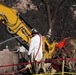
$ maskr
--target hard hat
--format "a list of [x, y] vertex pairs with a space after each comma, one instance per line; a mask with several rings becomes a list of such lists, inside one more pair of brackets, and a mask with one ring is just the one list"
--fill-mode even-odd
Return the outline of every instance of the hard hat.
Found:
[[38, 34], [38, 32], [34, 27], [31, 31], [32, 34]]

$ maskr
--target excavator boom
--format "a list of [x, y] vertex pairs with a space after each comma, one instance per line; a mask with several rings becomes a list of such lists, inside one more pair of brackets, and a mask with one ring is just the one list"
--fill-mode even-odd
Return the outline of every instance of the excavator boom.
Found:
[[[31, 30], [33, 27], [28, 24], [25, 20], [26, 19], [22, 19], [24, 18], [14, 9], [8, 7], [1, 4], [0, 5], [0, 20], [5, 26], [6, 24], [7, 30], [8, 32], [14, 35], [16, 35], [20, 37], [22, 41], [26, 42], [27, 46], [29, 47], [31, 36]], [[46, 58], [51, 58], [53, 53], [55, 49], [55, 46], [56, 42], [54, 42], [51, 44], [48, 42], [46, 37], [44, 36], [42, 36], [42, 42], [43, 40], [42, 46], [45, 59]]]
[[[15, 34], [21, 37], [22, 40], [25, 41], [29, 45], [30, 42], [31, 34], [30, 30], [33, 28], [28, 24], [28, 26], [26, 25], [27, 24], [27, 22], [25, 23], [24, 21], [26, 21], [22, 18], [22, 16], [20, 16], [20, 14], [16, 10], [5, 6], [4, 5], [0, 4], [0, 7], [1, 9], [0, 9], [0, 21], [2, 21], [3, 24], [7, 26], [7, 29], [9, 33], [16, 35]], [[29, 26], [29, 27], [28, 27]]]

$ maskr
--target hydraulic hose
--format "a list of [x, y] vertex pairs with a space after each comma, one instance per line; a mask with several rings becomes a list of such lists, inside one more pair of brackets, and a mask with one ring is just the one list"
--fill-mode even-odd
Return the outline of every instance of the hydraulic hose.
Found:
[[[23, 28], [22, 26], [20, 27], [19, 26], [21, 25], [21, 23], [23, 23], [23, 22], [20, 22], [20, 24], [15, 29], [12, 30], [15, 30], [15, 29], [17, 29], [15, 32], [12, 32], [9, 30], [9, 27], [12, 27], [16, 25], [18, 20], [18, 17], [17, 17], [17, 20], [15, 24], [11, 24], [11, 25], [9, 25], [10, 23], [8, 21], [7, 17], [1, 11], [0, 14], [3, 17], [7, 27], [6, 26], [7, 30], [10, 34], [14, 34], [17, 33], [21, 28]], [[18, 28], [18, 29], [17, 29]]]
[[15, 37], [10, 38], [2, 42], [0, 42], [0, 46], [1, 45], [5, 43], [14, 39], [19, 38], [19, 36], [15, 36]]

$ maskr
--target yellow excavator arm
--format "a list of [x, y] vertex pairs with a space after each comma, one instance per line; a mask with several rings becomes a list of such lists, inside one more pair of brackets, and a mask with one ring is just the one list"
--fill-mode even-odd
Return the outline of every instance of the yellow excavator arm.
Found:
[[[0, 5], [0, 21], [5, 25], [6, 25], [8, 32], [14, 35], [18, 35], [21, 39], [23, 41], [27, 43], [28, 47], [29, 47], [31, 36], [31, 30], [33, 27], [28, 24], [16, 10], [8, 7], [1, 4]], [[55, 49], [56, 42], [54, 42], [51, 44], [50, 45], [45, 36], [42, 36], [42, 40], [43, 42], [42, 46], [45, 59], [46, 58], [51, 58], [53, 53]]]
[[0, 5], [0, 20], [5, 26], [6, 24], [6, 27], [9, 33], [13, 34], [14, 36], [15, 34], [18, 35], [21, 39], [21, 40], [26, 42], [27, 44], [28, 45], [29, 45], [31, 36], [31, 32], [30, 31], [32, 27], [28, 24], [28, 27], [26, 23], [28, 22], [25, 23], [23, 17], [22, 19], [22, 15], [21, 17], [20, 15], [16, 10], [5, 6], [1, 4]]

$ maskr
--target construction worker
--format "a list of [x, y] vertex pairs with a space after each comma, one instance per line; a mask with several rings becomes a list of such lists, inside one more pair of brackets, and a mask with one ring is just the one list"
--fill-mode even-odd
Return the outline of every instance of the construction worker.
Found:
[[[41, 60], [42, 60], [43, 55], [42, 52], [42, 37], [38, 32], [36, 29], [33, 29], [31, 30], [32, 36], [30, 43], [28, 54], [28, 57], [31, 58], [31, 62], [37, 62]], [[36, 66], [36, 65], [35, 64], [35, 66]]]

